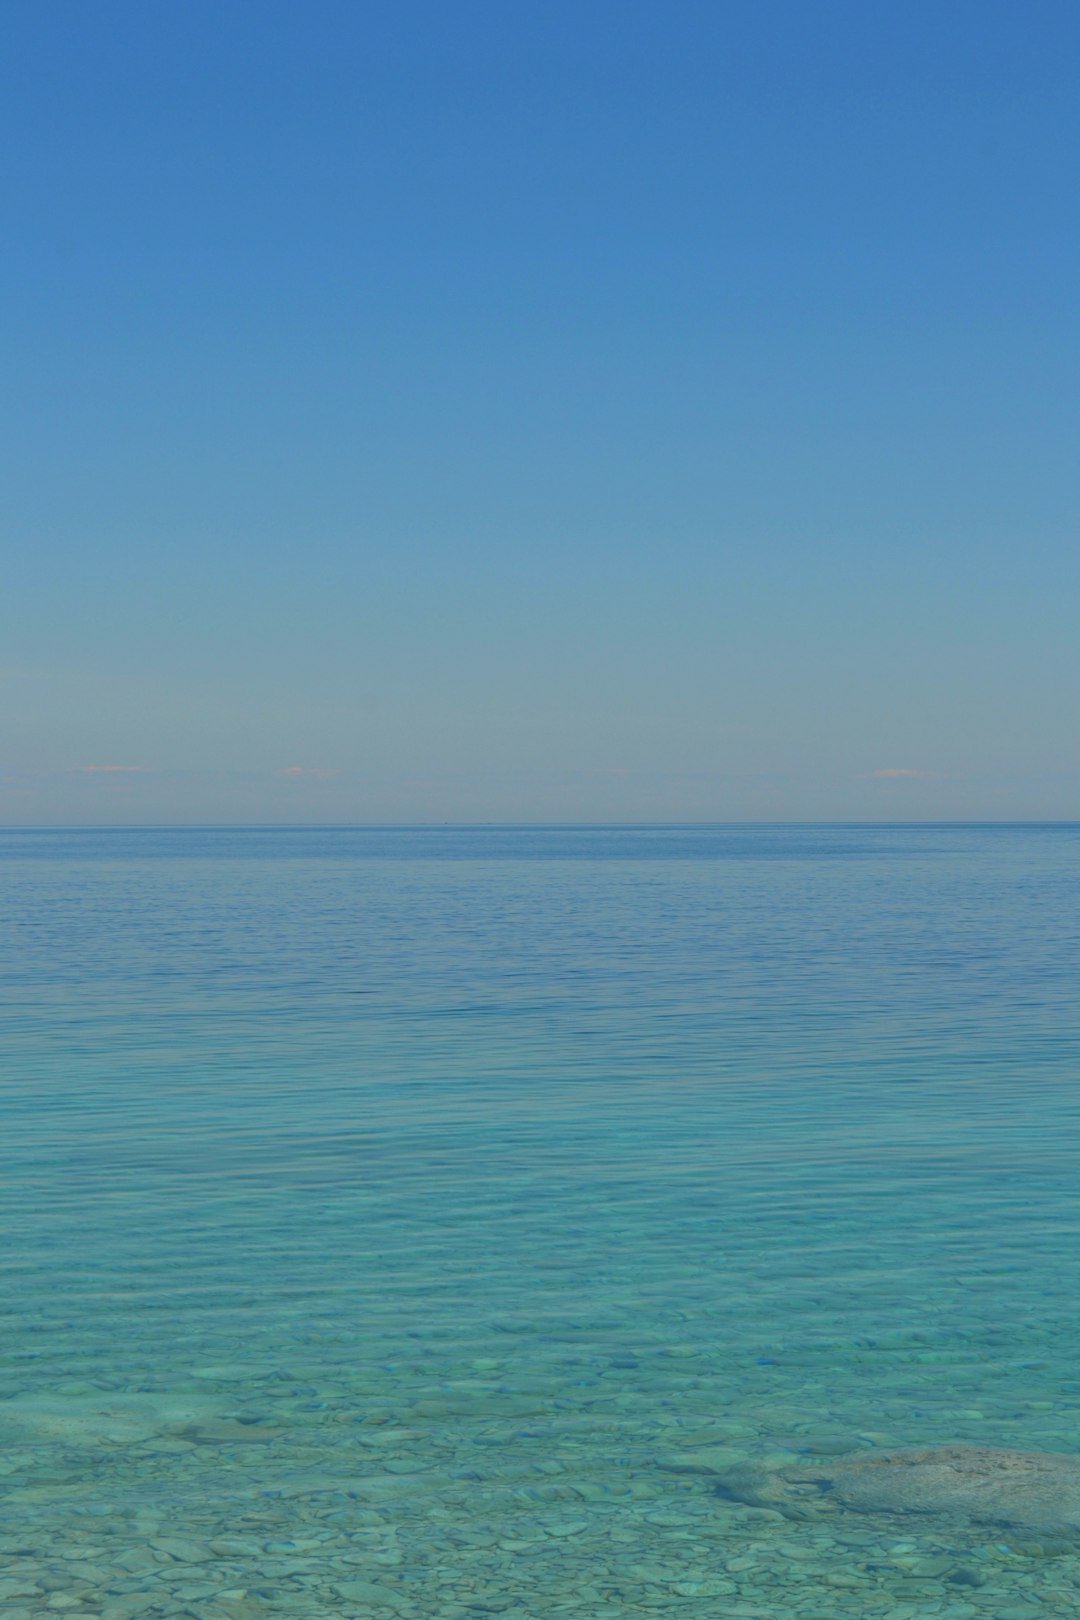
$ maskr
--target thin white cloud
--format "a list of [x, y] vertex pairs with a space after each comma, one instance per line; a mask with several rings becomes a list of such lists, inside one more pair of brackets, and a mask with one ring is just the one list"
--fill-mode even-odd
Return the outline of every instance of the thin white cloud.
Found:
[[888, 767], [875, 770], [870, 774], [876, 779], [895, 779], [929, 777], [936, 773], [905, 767]]
[[77, 767], [77, 771], [82, 774], [148, 774], [148, 768], [135, 765], [113, 764], [88, 764]]

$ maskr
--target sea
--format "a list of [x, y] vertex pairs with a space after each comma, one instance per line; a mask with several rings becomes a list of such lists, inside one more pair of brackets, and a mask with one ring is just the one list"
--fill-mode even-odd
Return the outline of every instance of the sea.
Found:
[[[1064, 1538], [940, 1511], [858, 1511], [827, 1490], [830, 1471], [855, 1455], [945, 1444], [1080, 1453], [1080, 828], [1069, 824], [8, 830], [0, 834], [0, 1507], [0, 1618], [414, 1620], [661, 1620], [1048, 1620], [1080, 1614], [1080, 1549]], [[787, 1468], [822, 1478], [788, 1495], [772, 1487]]]

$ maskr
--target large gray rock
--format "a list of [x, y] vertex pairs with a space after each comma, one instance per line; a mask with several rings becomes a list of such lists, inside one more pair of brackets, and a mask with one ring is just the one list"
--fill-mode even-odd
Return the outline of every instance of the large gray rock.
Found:
[[1080, 1540], [1080, 1456], [951, 1445], [925, 1449], [868, 1451], [774, 1470], [740, 1468], [718, 1478], [718, 1491], [731, 1499], [776, 1509], [792, 1518], [805, 1518], [837, 1508], [861, 1512], [922, 1514], [971, 1525], [1001, 1526], [1039, 1535]]

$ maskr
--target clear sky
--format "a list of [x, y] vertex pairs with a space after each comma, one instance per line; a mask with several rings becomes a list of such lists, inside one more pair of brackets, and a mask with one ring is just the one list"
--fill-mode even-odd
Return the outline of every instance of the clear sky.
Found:
[[3, 568], [0, 619], [0, 822], [1080, 818], [1078, 367], [1080, 256], [1080, 7], [1068, 0], [5, 0], [0, 61]]

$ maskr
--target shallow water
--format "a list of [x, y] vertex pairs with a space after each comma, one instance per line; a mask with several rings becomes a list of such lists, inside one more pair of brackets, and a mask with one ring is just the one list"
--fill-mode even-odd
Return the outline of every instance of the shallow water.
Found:
[[956, 1442], [1080, 1452], [1078, 969], [1080, 955], [1080, 828], [993, 827], [11, 832], [0, 834], [4, 1032], [0, 1620], [53, 1615], [248, 1617], [686, 1616], [686, 1620], [1080, 1616], [1080, 1557], [1002, 1530], [840, 1511], [798, 1522], [717, 1496], [716, 1477], [742, 1460], [775, 1465], [852, 1448]]

